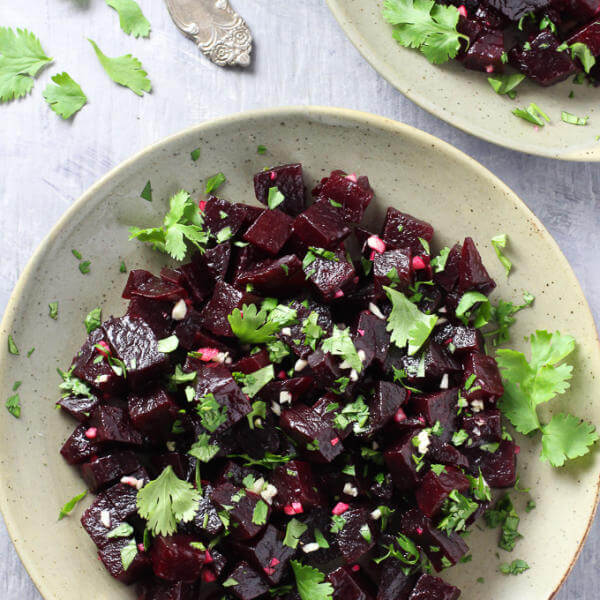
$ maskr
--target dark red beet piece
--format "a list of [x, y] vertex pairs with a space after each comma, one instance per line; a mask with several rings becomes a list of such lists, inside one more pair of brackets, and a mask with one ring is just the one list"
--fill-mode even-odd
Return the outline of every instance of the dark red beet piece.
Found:
[[361, 557], [374, 547], [375, 543], [369, 513], [365, 508], [349, 508], [341, 515], [345, 521], [343, 528], [337, 534], [336, 541], [338, 548], [346, 563], [350, 563], [358, 561]]
[[307, 285], [301, 262], [296, 255], [287, 255], [277, 259], [264, 262], [255, 268], [241, 273], [235, 278], [235, 285], [243, 289], [248, 285], [252, 286], [253, 291], [265, 295], [270, 295], [278, 297], [287, 297], [296, 293]]
[[472, 475], [478, 475], [480, 469], [483, 476], [490, 486], [496, 488], [514, 487], [516, 480], [516, 447], [514, 442], [505, 440], [500, 443], [499, 448], [493, 453], [478, 448], [465, 450], [471, 461], [470, 468]]
[[476, 290], [488, 296], [496, 286], [495, 282], [489, 275], [482, 262], [481, 257], [472, 239], [468, 236], [464, 241], [462, 248], [461, 257], [459, 264], [459, 289], [463, 294], [465, 291]]
[[233, 580], [238, 583], [226, 588], [240, 600], [252, 600], [266, 593], [269, 587], [258, 573], [246, 562], [242, 560], [227, 577], [228, 580]]
[[160, 578], [171, 581], [193, 582], [198, 578], [205, 560], [205, 551], [193, 547], [190, 543], [199, 541], [193, 536], [182, 534], [178, 534], [170, 536], [158, 536], [154, 539], [150, 553], [154, 572]]
[[151, 462], [155, 472], [156, 476], [160, 475], [167, 466], [171, 466], [176, 475], [181, 479], [192, 482], [195, 474], [196, 459], [187, 454], [173, 451], [151, 457]]
[[447, 348], [452, 344], [454, 348], [453, 356], [461, 356], [471, 352], [483, 352], [485, 351], [483, 334], [477, 329], [462, 325], [454, 325], [447, 323], [433, 332], [433, 340], [442, 346]]
[[198, 265], [194, 262], [183, 264], [179, 269], [182, 274], [182, 281], [185, 287], [196, 306], [200, 306], [206, 298], [210, 296], [213, 290], [214, 283]]
[[202, 496], [199, 502], [199, 506], [192, 522], [187, 524], [185, 529], [209, 539], [213, 539], [223, 531], [223, 525], [221, 520], [218, 515], [217, 510], [210, 498], [214, 488], [212, 485], [203, 481], [202, 484]]
[[100, 488], [111, 483], [125, 475], [127, 475], [139, 468], [140, 464], [135, 454], [131, 452], [123, 452], [97, 458], [87, 463], [81, 464], [81, 473], [90, 490], [94, 492]]
[[272, 484], [277, 488], [278, 492], [273, 501], [274, 508], [289, 514], [297, 514], [293, 504], [300, 504], [303, 512], [320, 505], [323, 499], [316, 485], [311, 466], [307, 461], [292, 460], [283, 465], [276, 467], [269, 479]]
[[247, 540], [252, 538], [259, 534], [264, 528], [269, 519], [271, 508], [267, 505], [266, 521], [262, 524], [258, 524], [253, 521], [253, 516], [256, 505], [260, 502], [265, 503], [258, 494], [237, 487], [229, 483], [223, 483], [214, 489], [211, 494], [211, 501], [221, 510], [226, 510], [229, 514], [232, 522], [236, 524], [231, 530], [232, 538], [239, 540]]
[[[413, 575], [406, 575], [403, 570], [404, 564], [395, 558], [390, 557], [382, 563], [381, 573], [378, 584], [377, 600], [408, 600], [409, 596], [416, 582], [416, 577]], [[386, 543], [391, 543], [391, 539]]]
[[[137, 485], [135, 486], [120, 482], [106, 489], [105, 494], [108, 499], [116, 511], [118, 516], [121, 521], [132, 520], [138, 520], [137, 509]], [[147, 473], [144, 468], [140, 468], [130, 474], [130, 477], [140, 480], [145, 484], [150, 480]]]
[[130, 394], [128, 400], [128, 412], [131, 422], [136, 429], [152, 437], [163, 439], [171, 432], [172, 425], [177, 416], [178, 407], [167, 393], [162, 387], [155, 387], [142, 393], [134, 394]]
[[130, 584], [136, 581], [145, 575], [150, 569], [150, 562], [148, 556], [144, 553], [138, 551], [133, 561], [125, 571], [121, 555], [122, 549], [130, 543], [130, 539], [119, 538], [111, 540], [99, 550], [98, 555], [107, 570], [114, 578], [123, 583]]
[[99, 453], [99, 447], [95, 440], [87, 438], [85, 434], [88, 429], [86, 426], [80, 425], [75, 429], [71, 435], [65, 442], [61, 448], [60, 452], [64, 459], [71, 465], [83, 463]]
[[461, 59], [464, 66], [469, 69], [487, 72], [503, 72], [503, 67], [502, 57], [505, 51], [504, 46], [504, 35], [502, 31], [498, 30], [494, 30], [485, 32], [474, 41]]
[[197, 252], [193, 255], [192, 260], [204, 276], [209, 278], [214, 282], [225, 279], [231, 259], [231, 246], [230, 242], [223, 242], [211, 249], [207, 249], [204, 253]]
[[383, 368], [390, 344], [390, 335], [386, 328], [386, 321], [377, 317], [368, 311], [362, 311], [359, 315], [354, 331], [353, 342], [357, 351], [363, 349], [366, 359], [364, 362], [365, 367], [373, 363], [380, 368]]
[[81, 518], [82, 525], [97, 547], [101, 548], [110, 542], [106, 535], [123, 522], [115, 508], [104, 493], [100, 493], [95, 499], [88, 509], [84, 512]]
[[375, 385], [374, 393], [369, 405], [368, 435], [372, 435], [382, 429], [392, 421], [403, 404], [405, 403], [407, 396], [406, 390], [402, 387], [393, 383], [382, 381], [377, 381]]
[[375, 252], [373, 263], [373, 276], [375, 283], [377, 289], [383, 292], [383, 286], [391, 286], [403, 292], [407, 292], [413, 280], [412, 257], [412, 253], [410, 248], [404, 249], [394, 249], [381, 253]]
[[443, 503], [454, 489], [463, 494], [470, 489], [470, 483], [466, 476], [455, 467], [447, 466], [439, 475], [431, 471], [426, 474], [415, 494], [418, 506], [425, 515], [429, 517], [434, 517], [439, 511]]
[[517, 21], [526, 14], [548, 6], [550, 4], [550, 0], [488, 0], [488, 4], [497, 10], [508, 19], [512, 21]]
[[[464, 377], [465, 381], [472, 379], [472, 383], [468, 390], [463, 394], [469, 401], [476, 399], [490, 400], [493, 401], [503, 395], [504, 389], [498, 367], [494, 358], [481, 353], [472, 353], [467, 358], [464, 365]], [[475, 379], [471, 378], [475, 374]]]
[[134, 296], [128, 305], [127, 315], [133, 318], [139, 318], [146, 322], [152, 330], [158, 339], [163, 339], [171, 335], [176, 322], [171, 317], [174, 303], [166, 301], [158, 301], [142, 297]]
[[[436, 570], [440, 571], [448, 565], [442, 564], [449, 561], [451, 565], [456, 564], [468, 551], [468, 547], [462, 538], [457, 533], [453, 533], [449, 536], [435, 526], [431, 520], [418, 509], [410, 509], [401, 516], [401, 529], [404, 534], [412, 538], [414, 542], [424, 550]], [[444, 556], [448, 561], [443, 561]]]
[[89, 417], [91, 412], [98, 404], [99, 400], [95, 395], [91, 394], [90, 397], [84, 396], [77, 396], [71, 395], [61, 398], [57, 403], [63, 410], [80, 422], [85, 422]]
[[277, 209], [265, 210], [261, 215], [248, 229], [244, 236], [244, 240], [252, 244], [268, 254], [276, 255], [286, 243], [291, 234], [293, 219], [283, 212]]
[[331, 248], [335, 246], [345, 239], [351, 232], [350, 228], [344, 223], [342, 210], [332, 206], [328, 200], [321, 200], [316, 202], [312, 205], [295, 219], [293, 227], [295, 235], [307, 245], [322, 248]]
[[301, 164], [290, 164], [280, 166], [255, 174], [254, 179], [254, 187], [257, 200], [266, 206], [267, 203], [270, 187], [276, 187], [285, 199], [279, 207], [283, 211], [292, 216], [296, 216], [304, 210], [305, 206], [305, 189], [303, 181], [302, 170]]
[[178, 337], [180, 346], [187, 350], [195, 351], [201, 348], [216, 348], [221, 352], [228, 353], [233, 356], [235, 353], [231, 347], [216, 339], [203, 330], [203, 319], [201, 313], [193, 309], [189, 309], [184, 319], [180, 321], [175, 330], [175, 335]]
[[416, 450], [412, 442], [413, 434], [409, 433], [384, 452], [384, 457], [385, 463], [392, 476], [393, 481], [396, 487], [401, 491], [406, 491], [417, 487], [420, 480], [420, 476], [416, 469], [415, 463], [412, 457]]
[[298, 442], [305, 454], [314, 462], [332, 462], [343, 450], [343, 445], [339, 437], [312, 408], [302, 404], [297, 404], [291, 408], [281, 412], [280, 425], [285, 432]]
[[304, 269], [306, 276], [312, 284], [320, 299], [326, 303], [342, 298], [356, 286], [358, 279], [353, 264], [347, 260], [343, 251], [337, 251], [334, 259], [325, 258], [318, 256], [308, 265]]
[[[306, 394], [314, 387], [314, 379], [309, 376], [302, 376], [293, 378], [270, 382], [260, 392], [260, 396], [264, 401], [286, 404], [286, 403], [293, 404], [302, 396]], [[287, 393], [282, 396], [282, 391]]]
[[98, 443], [113, 442], [137, 446], [142, 445], [142, 437], [139, 431], [135, 429], [126, 412], [122, 409], [116, 406], [104, 405], [99, 405], [92, 411], [89, 422], [91, 427], [97, 429], [95, 440]]
[[333, 587], [333, 591], [332, 600], [372, 600], [372, 596], [365, 590], [364, 582], [359, 581], [358, 579], [348, 567], [340, 567], [329, 573], [326, 579]]
[[218, 281], [215, 287], [214, 292], [212, 297], [201, 312], [201, 325], [207, 330], [217, 336], [234, 337], [227, 317], [237, 308], [241, 310], [244, 304], [250, 305], [258, 302], [258, 298], [251, 294], [245, 293], [222, 281]]
[[246, 214], [244, 209], [236, 204], [233, 204], [225, 200], [211, 196], [204, 206], [203, 214], [205, 226], [215, 237], [219, 232], [228, 227], [233, 237], [240, 229], [245, 222]]
[[[346, 439], [352, 432], [352, 427], [349, 425], [342, 429], [341, 429], [335, 425], [335, 418], [339, 411], [341, 397], [332, 392], [329, 392], [320, 398], [312, 405], [312, 409], [319, 415], [328, 426], [335, 430], [335, 431], [342, 440]], [[342, 406], [345, 403], [341, 402]]]
[[441, 579], [428, 574], [424, 574], [420, 576], [415, 587], [409, 597], [409, 600], [458, 600], [461, 593], [459, 589], [447, 583]]
[[197, 596], [198, 592], [195, 584], [189, 584], [181, 582], [174, 583], [156, 579], [149, 581], [145, 581], [138, 587], [138, 600], [197, 600]]
[[434, 435], [430, 437], [431, 443], [426, 458], [430, 463], [434, 464], [438, 463], [440, 464], [453, 466], [461, 468], [469, 468], [469, 461], [466, 456], [461, 453], [458, 449], [449, 443], [442, 442], [437, 436]]
[[500, 442], [502, 438], [502, 431], [501, 414], [499, 410], [493, 409], [471, 415], [465, 415], [462, 419], [462, 427], [468, 434], [471, 441], [470, 446], [479, 446], [483, 444], [490, 443]]
[[357, 224], [361, 222], [365, 211], [373, 198], [374, 194], [370, 186], [364, 187], [359, 184], [355, 177], [347, 176], [338, 172], [332, 172], [331, 176], [323, 180], [318, 188], [318, 199], [331, 200], [338, 204], [342, 205], [344, 213], [344, 217], [347, 222]]
[[429, 242], [432, 240], [434, 230], [431, 225], [412, 216], [401, 212], [396, 209], [389, 207], [387, 211], [383, 227], [382, 238], [386, 245], [392, 248], [402, 248], [411, 249], [414, 254], [422, 254], [424, 250], [419, 238], [421, 238]]
[[308, 364], [317, 383], [321, 388], [330, 388], [342, 376], [342, 372], [339, 368], [337, 363], [329, 353], [324, 353], [320, 350], [318, 350], [307, 357]]
[[458, 391], [457, 387], [448, 390], [444, 390], [436, 393], [423, 396], [414, 396], [412, 401], [414, 409], [418, 414], [424, 417], [428, 426], [433, 427], [438, 421], [443, 428], [440, 437], [441, 441], [448, 441], [452, 438], [452, 434], [457, 430], [457, 413]]
[[252, 373], [264, 367], [268, 366], [271, 362], [269, 359], [269, 354], [267, 350], [263, 348], [262, 350], [244, 357], [235, 363], [231, 367], [232, 372], [241, 372], [247, 374]]
[[186, 296], [185, 290], [179, 285], [155, 276], [151, 273], [145, 270], [140, 269], [130, 271], [127, 283], [121, 296], [126, 299], [131, 299], [136, 296], [154, 300], [165, 301], [176, 301]]

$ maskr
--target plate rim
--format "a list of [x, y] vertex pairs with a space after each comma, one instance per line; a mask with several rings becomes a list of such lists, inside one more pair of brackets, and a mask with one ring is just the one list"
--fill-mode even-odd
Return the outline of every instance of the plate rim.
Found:
[[[361, 35], [351, 21], [345, 17], [341, 7], [342, 0], [326, 0], [327, 5], [343, 32], [358, 51], [371, 67], [391, 85], [412, 102], [427, 112], [463, 132], [488, 142], [513, 151], [540, 157], [564, 161], [587, 162], [600, 162], [600, 148], [590, 148], [586, 150], [570, 151], [545, 150], [543, 146], [534, 148], [511, 145], [502, 138], [478, 127], [474, 130], [469, 128], [467, 123], [451, 121], [444, 111], [428, 101], [426, 97], [413, 91], [411, 86], [404, 85], [393, 69], [372, 50], [368, 39]], [[398, 50], [407, 52], [412, 50], [398, 46]]]
[[[556, 250], [565, 269], [565, 273], [572, 281], [575, 292], [581, 302], [581, 309], [592, 324], [598, 345], [592, 359], [600, 365], [600, 344], [597, 327], [583, 290], [571, 266], [555, 240], [538, 218], [518, 195], [494, 173], [466, 153], [440, 138], [405, 123], [363, 111], [327, 106], [312, 105], [304, 106], [297, 105], [249, 110], [208, 120], [185, 128], [145, 147], [109, 170], [74, 201], [41, 241], [27, 262], [12, 291], [0, 323], [0, 331], [11, 331], [23, 289], [33, 276], [48, 247], [57, 239], [73, 217], [93, 200], [97, 191], [119, 177], [122, 171], [134, 164], [145, 156], [161, 150], [185, 137], [202, 134], [211, 129], [244, 121], [271, 118], [302, 117], [313, 120], [329, 118], [388, 131], [411, 137], [422, 143], [426, 143], [436, 150], [454, 158], [511, 197], [517, 206], [536, 227], [540, 235]], [[42, 588], [42, 578], [38, 574], [36, 565], [28, 550], [26, 541], [16, 537], [17, 511], [12, 510], [5, 495], [0, 493], [0, 510], [13, 546], [22, 564], [44, 600], [55, 600], [56, 597], [46, 596]], [[557, 586], [547, 600], [554, 598], [571, 572], [580, 555], [594, 521], [600, 498], [600, 473], [596, 487], [594, 506], [590, 514], [585, 531], [574, 555]], [[8, 353], [7, 344], [0, 344], [0, 380]], [[0, 492], [5, 488], [7, 467], [0, 461]]]

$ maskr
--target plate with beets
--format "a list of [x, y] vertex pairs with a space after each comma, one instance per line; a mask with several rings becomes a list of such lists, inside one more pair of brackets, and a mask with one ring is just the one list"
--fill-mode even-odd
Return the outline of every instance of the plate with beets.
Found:
[[[410, 127], [372, 116], [337, 109], [307, 108], [261, 111], [206, 123], [157, 144], [107, 175], [72, 207], [39, 249], [18, 284], [3, 321], [0, 381], [11, 408], [0, 422], [2, 510], [13, 541], [44, 599], [78, 599], [83, 588], [97, 598], [165, 599], [342, 598], [370, 599], [551, 598], [574, 564], [595, 511], [599, 470], [593, 424], [600, 421], [595, 385], [600, 369], [594, 324], [577, 281], [549, 234], [516, 196], [484, 168], [445, 143]], [[561, 394], [546, 393], [527, 437], [518, 393], [510, 365], [515, 356], [564, 382]], [[522, 378], [522, 394], [534, 393]]]
[[[598, 123], [599, 65], [595, 60], [600, 51], [600, 3], [596, 0], [507, 0], [432, 2], [414, 0], [327, 0], [330, 8], [349, 38], [373, 67], [408, 98], [426, 110], [462, 130], [507, 148], [537, 155], [567, 160], [599, 161], [600, 157], [597, 136]], [[435, 31], [436, 25], [431, 15], [439, 8], [447, 22], [439, 39], [433, 40], [431, 53], [420, 51], [427, 38], [409, 27], [401, 36], [402, 46], [392, 37], [399, 32], [391, 23], [402, 23], [409, 11], [407, 7], [419, 6], [419, 16]], [[522, 109], [521, 119], [513, 113]]]

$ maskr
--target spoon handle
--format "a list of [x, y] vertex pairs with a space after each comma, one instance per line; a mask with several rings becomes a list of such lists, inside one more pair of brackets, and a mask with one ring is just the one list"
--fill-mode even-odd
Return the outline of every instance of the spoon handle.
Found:
[[214, 63], [219, 66], [237, 66], [246, 67], [250, 65], [252, 48], [252, 35], [247, 25], [240, 15], [234, 11], [228, 0], [165, 0], [168, 9], [172, 19], [178, 28], [187, 36], [194, 40], [199, 49]]

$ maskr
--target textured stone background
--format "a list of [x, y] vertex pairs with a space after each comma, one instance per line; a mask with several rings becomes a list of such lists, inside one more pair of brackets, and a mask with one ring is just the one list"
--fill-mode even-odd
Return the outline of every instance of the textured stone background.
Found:
[[[56, 62], [38, 78], [31, 97], [0, 107], [0, 213], [3, 227], [0, 236], [0, 311], [4, 310], [14, 284], [34, 249], [70, 204], [104, 173], [147, 145], [200, 121], [249, 109], [272, 106], [313, 104], [339, 106], [377, 113], [413, 125], [448, 141], [480, 161], [516, 191], [555, 237], [576, 272], [598, 321], [600, 314], [600, 278], [598, 254], [600, 167], [596, 164], [564, 163], [523, 155], [488, 144], [456, 130], [413, 105], [374, 72], [345, 37], [322, 0], [232, 0], [252, 28], [256, 41], [254, 67], [248, 71], [226, 71], [209, 64], [173, 26], [162, 1], [138, 0], [154, 29], [149, 40], [136, 40], [121, 33], [115, 13], [101, 0], [38, 0], [34, 3], [0, 1], [0, 25], [29, 28], [40, 37], [46, 51]], [[94, 38], [106, 54], [114, 56], [131, 52], [141, 60], [155, 86], [152, 95], [141, 98], [109, 81], [99, 65], [86, 37]], [[600, 525], [597, 521], [574, 570], [557, 600], [597, 600], [600, 596]], [[51, 75], [65, 69], [82, 87], [91, 101], [72, 122], [63, 122], [50, 111], [40, 95]], [[0, 518], [0, 597], [4, 600], [32, 600], [41, 598], [18, 559]]]

